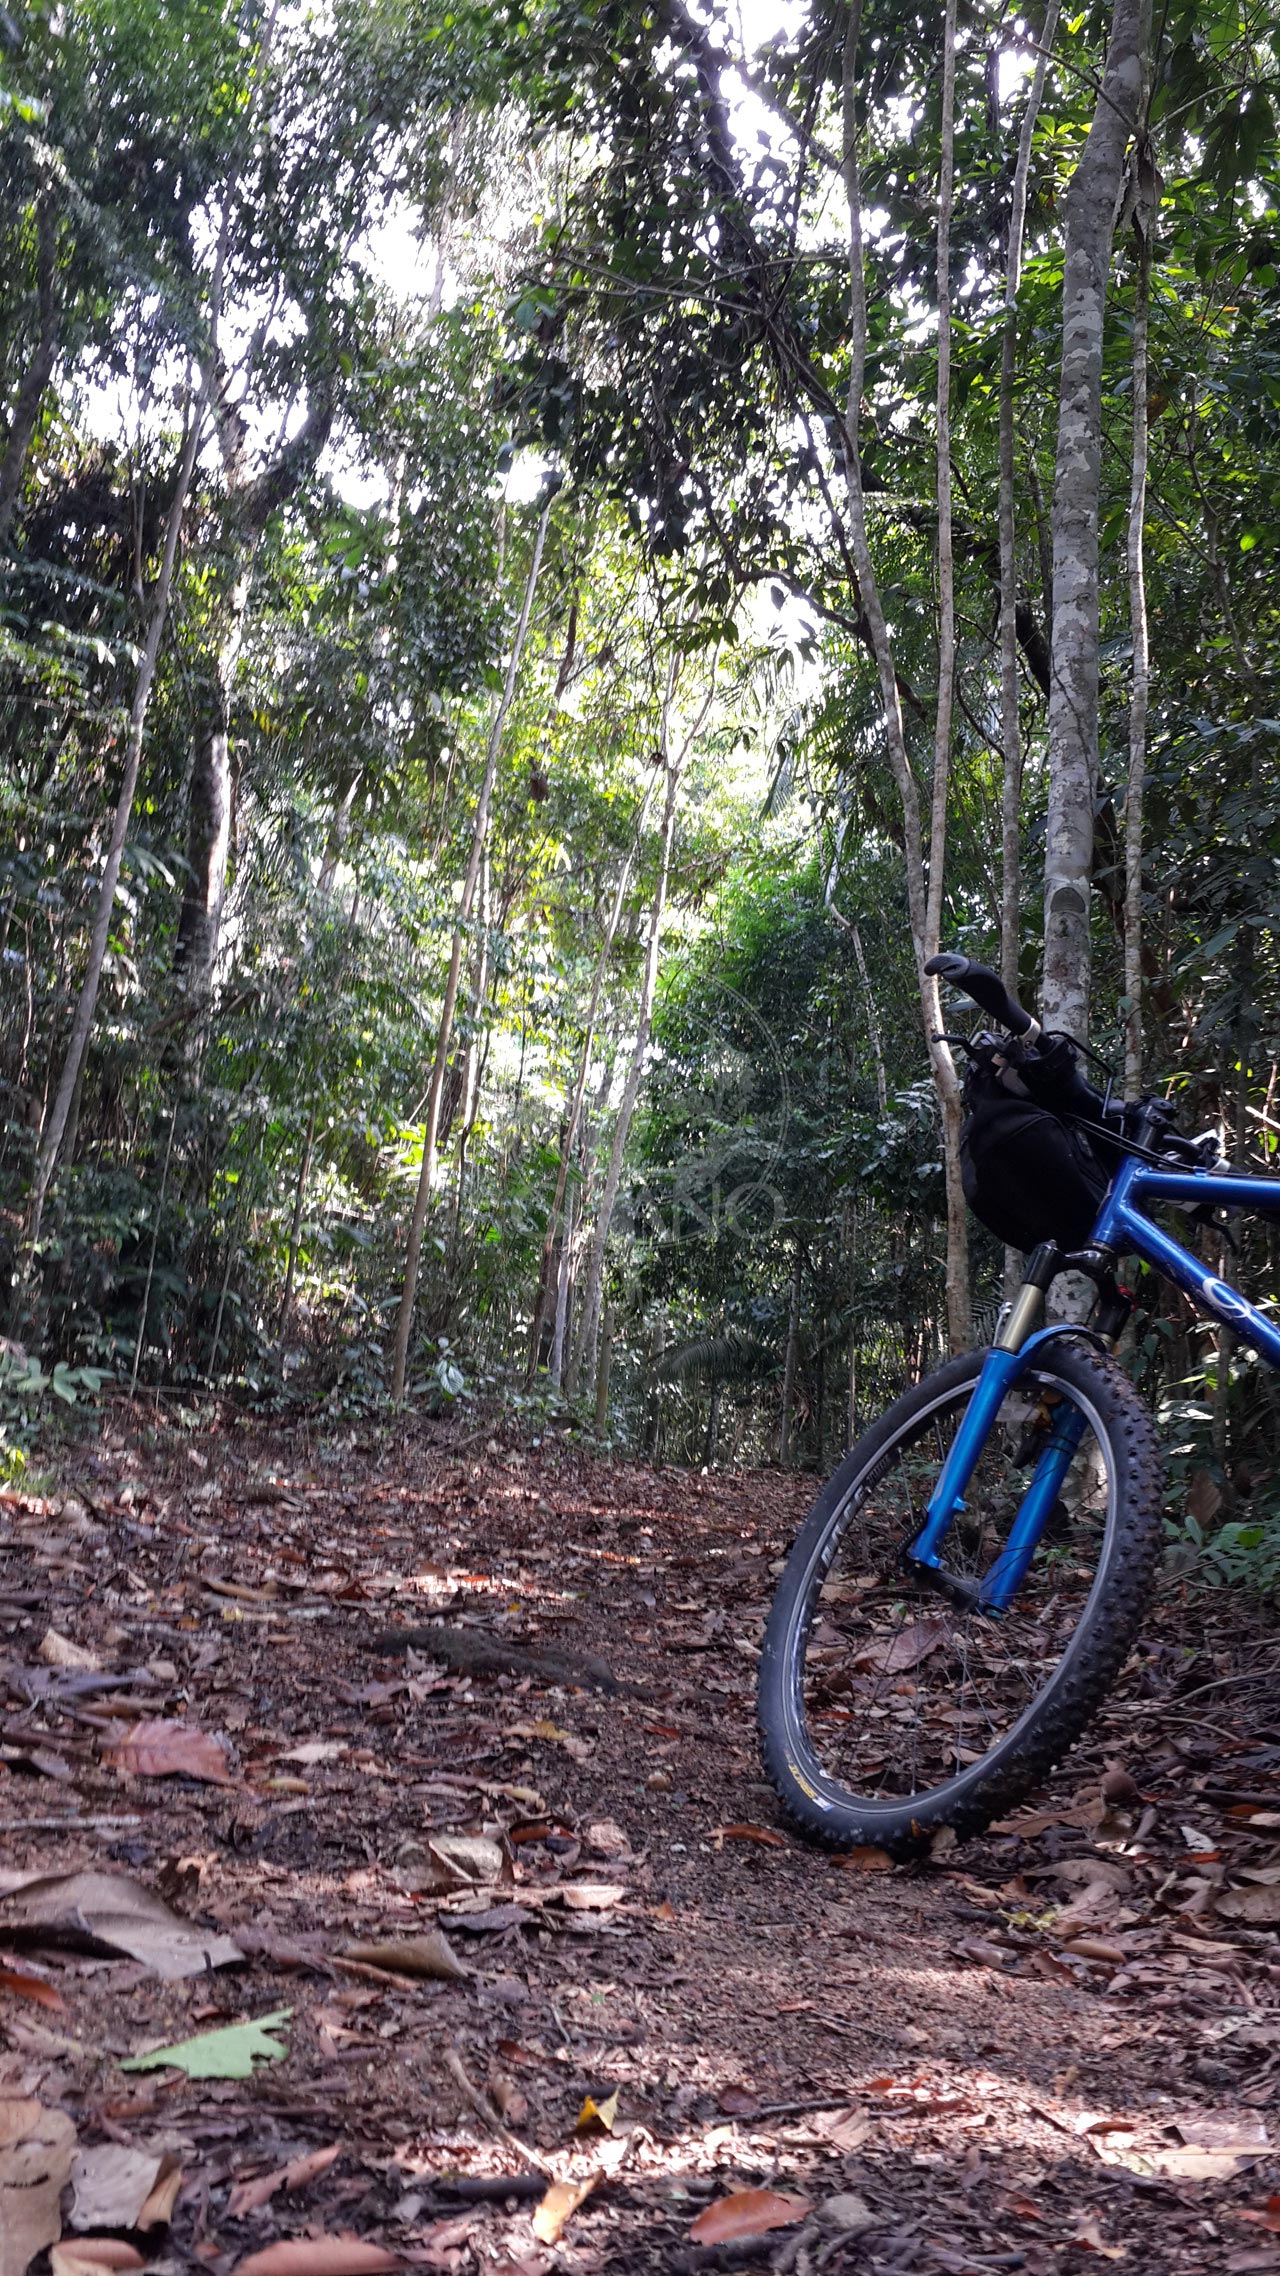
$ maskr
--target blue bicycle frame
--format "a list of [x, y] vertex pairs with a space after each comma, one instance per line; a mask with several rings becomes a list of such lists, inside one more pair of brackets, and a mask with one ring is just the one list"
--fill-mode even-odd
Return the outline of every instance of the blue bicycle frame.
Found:
[[[1280, 1178], [1157, 1168], [1131, 1156], [1117, 1170], [1095, 1224], [1091, 1245], [1108, 1253], [1138, 1256], [1175, 1283], [1197, 1307], [1227, 1324], [1274, 1368], [1280, 1369], [1280, 1327], [1145, 1215], [1141, 1203], [1186, 1203], [1251, 1211], [1280, 1218]], [[1053, 1338], [1079, 1330], [1060, 1326], [1040, 1330], [1013, 1348], [993, 1347], [989, 1352], [927, 1508], [923, 1526], [907, 1552], [911, 1563], [946, 1577], [940, 1550], [946, 1534], [958, 1512], [1005, 1395], [1021, 1376], [1034, 1369], [1037, 1355]], [[1088, 1423], [1075, 1404], [1063, 1401], [1000, 1556], [969, 1599], [978, 1609], [996, 1614], [1006, 1609], [1022, 1583]]]

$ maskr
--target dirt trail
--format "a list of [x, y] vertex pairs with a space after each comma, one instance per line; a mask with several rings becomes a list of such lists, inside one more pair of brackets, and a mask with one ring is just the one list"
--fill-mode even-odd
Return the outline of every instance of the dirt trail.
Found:
[[[978, 2276], [985, 2269], [1280, 2270], [1280, 2167], [1269, 2151], [1280, 2049], [1280, 1751], [1269, 1640], [1251, 1641], [1253, 1684], [1171, 1596], [1100, 1735], [1013, 1829], [913, 1872], [816, 1855], [784, 1831], [757, 1767], [752, 1724], [753, 1655], [778, 1558], [812, 1486], [774, 1473], [697, 1478], [445, 1431], [381, 1448], [359, 1433], [315, 1442], [242, 1425], [186, 1435], [119, 1424], [40, 1501], [7, 1496], [0, 1509], [0, 1880], [91, 1865], [132, 1877], [245, 1949], [244, 1965], [165, 1982], [142, 1960], [18, 1940], [1, 1903], [0, 2094], [64, 2108], [81, 2144], [175, 2153], [184, 2175], [170, 2226], [132, 2235], [152, 2269], [228, 2271], [278, 2239], [345, 2234], [392, 2249], [407, 2264], [468, 2272], [639, 2271], [746, 2266]], [[607, 1660], [620, 1693], [374, 1652], [381, 1631], [440, 1618], [513, 1646]], [[284, 2008], [283, 2057], [244, 2079], [190, 2080], [174, 2067], [124, 2075], [121, 2058]], [[690, 2240], [700, 2211], [746, 2188], [802, 2198], [803, 2225], [720, 2246]], [[530, 2218], [546, 2177], [595, 2182], [555, 2242], [538, 2242]], [[129, 1735], [142, 1720], [182, 1725], [177, 1758], [202, 1775], [155, 1776]], [[465, 1972], [450, 1981], [404, 1974], [434, 1929]], [[575, 2130], [584, 2104], [617, 2094], [612, 2130]], [[519, 2200], [458, 2194], [524, 2172]]]

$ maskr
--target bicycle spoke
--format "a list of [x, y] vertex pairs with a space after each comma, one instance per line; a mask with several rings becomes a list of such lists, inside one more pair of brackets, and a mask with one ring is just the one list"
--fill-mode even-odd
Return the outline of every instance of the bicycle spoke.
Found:
[[[1003, 1614], [966, 1610], [920, 1582], [905, 1560], [964, 1411], [968, 1393], [956, 1393], [895, 1450], [889, 1465], [843, 1512], [839, 1546], [810, 1604], [804, 1674], [805, 1712], [816, 1751], [826, 1773], [858, 1793], [906, 1798], [931, 1791], [996, 1748], [1044, 1688], [1088, 1600], [1102, 1538], [1107, 1473], [1089, 1431], [1062, 1487], [1035, 1561], [1013, 1605]], [[972, 1583], [994, 1568], [1034, 1475], [1036, 1461], [1016, 1460], [1036, 1414], [1024, 1394], [996, 1422], [942, 1551], [946, 1570]]]

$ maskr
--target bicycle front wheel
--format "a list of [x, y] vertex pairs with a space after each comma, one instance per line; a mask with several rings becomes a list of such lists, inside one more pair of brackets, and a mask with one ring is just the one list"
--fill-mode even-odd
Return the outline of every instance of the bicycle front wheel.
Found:
[[899, 1399], [854, 1448], [819, 1496], [787, 1560], [767, 1626], [759, 1675], [759, 1714], [766, 1770], [788, 1814], [802, 1829], [833, 1847], [877, 1845], [900, 1857], [919, 1853], [943, 1825], [971, 1835], [1023, 1797], [1075, 1741], [1116, 1677], [1140, 1624], [1161, 1542], [1161, 1464], [1147, 1409], [1118, 1365], [1082, 1340], [1059, 1338], [1015, 1384], [1000, 1409], [942, 1553], [947, 1569], [964, 1581], [988, 1573], [1001, 1551], [1063, 1400], [1075, 1407], [1083, 1435], [1029, 1570], [1009, 1610], [997, 1614], [943, 1597], [904, 1561], [983, 1364], [982, 1352], [956, 1358]]

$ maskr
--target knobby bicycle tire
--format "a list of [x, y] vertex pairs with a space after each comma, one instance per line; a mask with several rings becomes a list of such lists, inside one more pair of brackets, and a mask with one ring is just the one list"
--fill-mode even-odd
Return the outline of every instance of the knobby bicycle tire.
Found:
[[[987, 1662], [1008, 1685], [997, 1647], [1024, 1686], [1041, 1665], [1034, 1649], [1021, 1662], [1007, 1651], [1016, 1620], [1003, 1628], [921, 1590], [900, 1565], [881, 1582], [875, 1573], [853, 1576], [824, 1631], [824, 1600], [842, 1545], [894, 1466], [936, 1469], [942, 1454], [941, 1419], [961, 1413], [986, 1356], [979, 1351], [950, 1361], [900, 1398], [860, 1440], [820, 1493], [788, 1556], [767, 1624], [759, 1672], [758, 1709], [765, 1768], [789, 1818], [805, 1833], [834, 1848], [874, 1844], [901, 1858], [921, 1853], [942, 1826], [970, 1836], [1020, 1801], [1071, 1747], [1111, 1687], [1139, 1629], [1161, 1545], [1162, 1470], [1155, 1430], [1143, 1403], [1118, 1364], [1082, 1338], [1056, 1338], [1014, 1390], [1048, 1415], [1065, 1397], [1084, 1415], [1093, 1446], [1096, 1571], [1074, 1573], [1071, 1512], [1063, 1505], [1060, 1531], [1069, 1545], [1039, 1550], [1028, 1583], [1033, 1601], [1023, 1626], [1038, 1618], [1047, 1634], [1068, 1616], [1070, 1587], [1078, 1591], [1081, 1609], [1053, 1667], [988, 1752], [966, 1758], [952, 1741], [928, 1736], [936, 1756], [950, 1744], [958, 1767], [934, 1784], [894, 1792], [858, 1790], [829, 1772], [815, 1729], [825, 1717], [856, 1719], [837, 1699], [871, 1687], [887, 1704], [857, 1712], [928, 1725], [918, 1696], [931, 1680], [944, 1697], [948, 1666], [958, 1664], [968, 1683], [971, 1658], [954, 1643], [962, 1622], [985, 1643]], [[864, 1639], [888, 1633], [859, 1609], [838, 1626], [843, 1604], [874, 1604], [896, 1591], [915, 1617], [914, 1629], [897, 1609], [899, 1643], [858, 1644], [857, 1619]], [[805, 1701], [814, 1661], [823, 1661], [824, 1715]], [[898, 1543], [903, 1549], [924, 1512], [915, 1495]], [[840, 1662], [845, 1646], [855, 1669], [871, 1665], [875, 1674], [861, 1678]], [[905, 1778], [886, 1745], [884, 1776]], [[924, 1441], [932, 1429], [938, 1459]], [[981, 1530], [982, 1507], [970, 1521]], [[1010, 1485], [1008, 1503], [1024, 1488]]]

